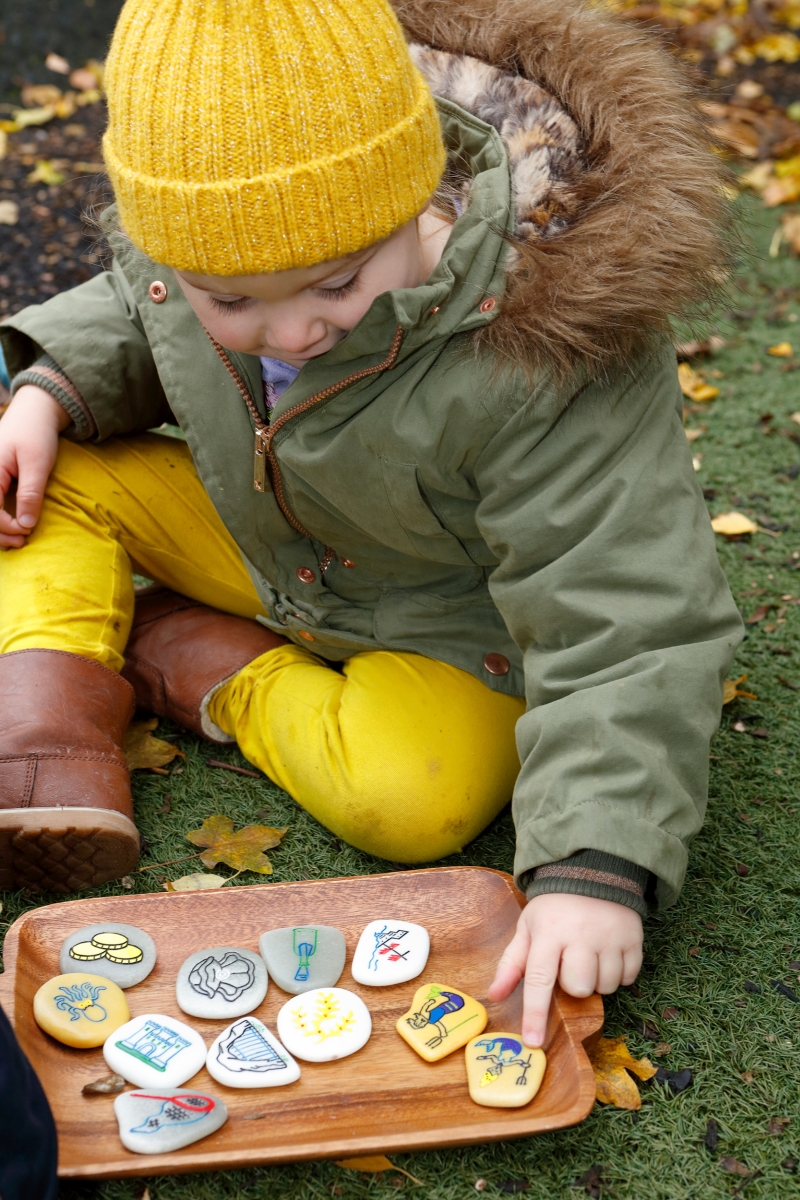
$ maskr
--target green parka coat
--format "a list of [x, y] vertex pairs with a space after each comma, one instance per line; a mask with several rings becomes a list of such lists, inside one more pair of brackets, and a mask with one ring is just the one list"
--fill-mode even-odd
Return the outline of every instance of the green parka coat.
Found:
[[[328, 354], [307, 364], [279, 401], [266, 436], [269, 464], [264, 491], [254, 489], [254, 430], [266, 427], [259, 359], [214, 348], [168, 269], [150, 261], [114, 228], [114, 209], [104, 217], [115, 259], [111, 271], [6, 321], [1, 332], [11, 371], [22, 371], [47, 354], [73, 385], [75, 434], [101, 440], [178, 420], [210, 498], [239, 547], [264, 605], [264, 624], [292, 639], [311, 633], [314, 651], [333, 661], [379, 647], [416, 652], [456, 665], [498, 691], [527, 697], [527, 711], [517, 727], [521, 768], [514, 796], [518, 877], [586, 848], [618, 856], [655, 874], [661, 903], [675, 899], [683, 880], [688, 842], [701, 826], [706, 796], [709, 741], [719, 721], [722, 687], [742, 624], [716, 558], [712, 532], [684, 433], [674, 351], [648, 327], [646, 285], [664, 299], [658, 318], [684, 298], [712, 252], [713, 235], [693, 232], [694, 248], [666, 251], [667, 239], [706, 219], [693, 198], [667, 179], [667, 164], [626, 194], [630, 212], [657, 207], [672, 186], [673, 220], [662, 233], [663, 252], [637, 259], [647, 238], [626, 248], [605, 211], [606, 232], [574, 234], [592, 215], [581, 191], [597, 174], [586, 133], [563, 105], [534, 84], [463, 57], [421, 49], [414, 51], [437, 96], [451, 162], [464, 178], [465, 206], [439, 264], [423, 286], [379, 296], [358, 326]], [[659, 68], [663, 94], [677, 77], [658, 52], [636, 38], [624, 52]], [[709, 164], [679, 97], [691, 172]], [[536, 258], [574, 238], [559, 281]], [[586, 35], [594, 57], [610, 19], [595, 15]], [[564, 4], [535, 4], [539, 15], [564, 22]], [[147, 290], [155, 279], [166, 283], [167, 300], [155, 304]], [[520, 329], [529, 346], [515, 350]]]

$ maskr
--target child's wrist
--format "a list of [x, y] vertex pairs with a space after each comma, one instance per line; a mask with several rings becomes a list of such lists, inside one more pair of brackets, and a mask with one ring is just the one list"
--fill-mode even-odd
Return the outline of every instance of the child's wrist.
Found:
[[652, 890], [653, 876], [647, 869], [620, 857], [594, 850], [581, 850], [567, 858], [535, 868], [528, 876], [525, 889], [528, 900], [544, 894], [557, 893], [577, 895], [614, 902], [633, 909], [643, 918], [648, 914], [648, 898]]

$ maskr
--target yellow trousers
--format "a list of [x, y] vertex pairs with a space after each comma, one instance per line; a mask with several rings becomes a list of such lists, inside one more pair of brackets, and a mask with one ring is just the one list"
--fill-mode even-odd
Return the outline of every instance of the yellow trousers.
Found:
[[[475, 837], [509, 800], [519, 767], [513, 728], [524, 710], [524, 700], [496, 693], [464, 670], [411, 653], [377, 651], [355, 654], [338, 671], [306, 649], [291, 644], [262, 654], [216, 693], [208, 709], [211, 719], [237, 741], [243, 753], [337, 836], [367, 852], [401, 862], [431, 861], [455, 852]], [[62, 442], [38, 524], [23, 549], [0, 550], [0, 653], [35, 647], [72, 651], [120, 671], [134, 610], [132, 569], [194, 599], [238, 616], [253, 618], [263, 610], [236, 545], [218, 517], [196, 473], [185, 443], [150, 434], [109, 441], [100, 447]]]

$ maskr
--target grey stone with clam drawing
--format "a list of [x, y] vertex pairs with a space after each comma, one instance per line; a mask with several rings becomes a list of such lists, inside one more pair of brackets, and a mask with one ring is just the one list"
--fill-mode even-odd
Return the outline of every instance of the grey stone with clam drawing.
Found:
[[260, 955], [240, 947], [222, 946], [196, 951], [187, 958], [179, 969], [176, 985], [176, 998], [181, 1009], [190, 1015], [212, 1019], [231, 1019], [252, 1012], [265, 998], [268, 985], [267, 970]]

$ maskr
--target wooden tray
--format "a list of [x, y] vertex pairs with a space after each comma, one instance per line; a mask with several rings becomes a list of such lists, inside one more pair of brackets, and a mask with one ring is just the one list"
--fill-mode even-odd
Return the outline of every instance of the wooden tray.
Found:
[[[494, 1109], [477, 1106], [469, 1097], [463, 1053], [457, 1052], [433, 1065], [423, 1062], [393, 1029], [422, 980], [455, 985], [483, 1001], [501, 950], [513, 932], [523, 900], [509, 876], [489, 869], [463, 867], [184, 893], [163, 893], [70, 901], [35, 909], [14, 923], [5, 942], [5, 973], [0, 978], [0, 999], [47, 1093], [59, 1129], [60, 1177], [85, 1179], [180, 1173], [322, 1158], [336, 1158], [509, 1139], [573, 1125], [585, 1118], [595, 1101], [595, 1084], [583, 1043], [601, 1030], [604, 1013], [599, 995], [580, 1001], [557, 992], [551, 1014], [546, 1046], [548, 1065], [542, 1088], [532, 1104], [520, 1109]], [[223, 1097], [229, 1110], [229, 1122], [214, 1134], [175, 1153], [146, 1156], [129, 1153], [120, 1142], [110, 1096], [82, 1096], [82, 1085], [109, 1072], [100, 1051], [67, 1049], [41, 1031], [32, 1018], [32, 998], [41, 984], [57, 972], [61, 940], [78, 927], [103, 920], [126, 922], [146, 929], [157, 943], [158, 961], [149, 978], [126, 993], [133, 1016], [149, 1011], [175, 1015], [199, 1030], [209, 1045], [226, 1023], [186, 1017], [175, 1003], [175, 978], [183, 959], [195, 949], [229, 943], [258, 951], [258, 936], [267, 929], [292, 924], [328, 923], [341, 928], [347, 938], [348, 960], [339, 984], [362, 996], [373, 1017], [373, 1035], [364, 1049], [341, 1062], [302, 1065], [302, 1076], [294, 1085], [261, 1090], [229, 1089], [212, 1080], [204, 1069], [186, 1085]], [[349, 968], [358, 935], [368, 921], [385, 914], [424, 924], [431, 933], [431, 955], [421, 978], [394, 987], [370, 988], [354, 983]], [[522, 991], [520, 987], [505, 1003], [489, 1005], [490, 1029], [520, 1029]], [[288, 997], [271, 981], [267, 997], [256, 1013], [274, 1032], [276, 1013]]]

